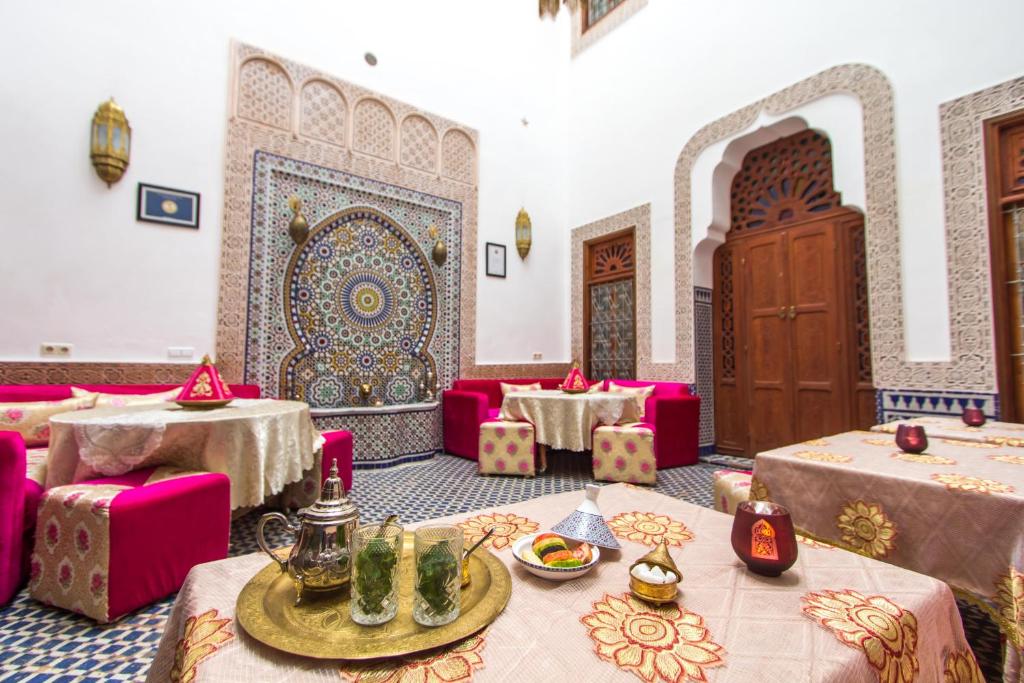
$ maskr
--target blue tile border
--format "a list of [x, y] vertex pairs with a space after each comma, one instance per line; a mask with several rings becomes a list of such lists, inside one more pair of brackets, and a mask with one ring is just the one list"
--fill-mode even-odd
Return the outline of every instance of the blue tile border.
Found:
[[964, 408], [969, 406], [982, 408], [986, 416], [992, 419], [998, 419], [1000, 415], [999, 398], [997, 394], [961, 391], [939, 391], [888, 389], [877, 389], [876, 394], [876, 413], [878, 422], [882, 423], [922, 416], [960, 416]]

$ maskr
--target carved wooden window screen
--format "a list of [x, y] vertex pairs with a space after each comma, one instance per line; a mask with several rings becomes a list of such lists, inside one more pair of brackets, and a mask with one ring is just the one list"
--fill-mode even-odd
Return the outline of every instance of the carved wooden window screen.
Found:
[[622, 4], [626, 0], [583, 0], [582, 16], [583, 18], [582, 27], [583, 33], [592, 28], [599, 21], [607, 16], [617, 7]]
[[857, 351], [857, 379], [863, 382], [872, 383], [872, 366], [870, 336], [869, 299], [865, 234], [863, 221], [852, 230], [853, 284], [854, 322], [855, 326]]
[[721, 378], [728, 380], [735, 379], [736, 364], [735, 353], [735, 326], [734, 303], [733, 274], [733, 257], [731, 251], [723, 245], [720, 257], [720, 278], [719, 282], [721, 306], [721, 334], [720, 338], [721, 350]]
[[753, 150], [746, 155], [741, 168], [734, 177], [731, 189], [731, 230], [737, 233], [769, 228], [808, 219], [841, 206], [841, 196], [833, 187], [831, 149], [828, 138], [812, 130], [807, 130]]
[[590, 253], [587, 276], [588, 282], [632, 276], [635, 271], [635, 251], [633, 234], [629, 233], [589, 245]]
[[588, 243], [585, 262], [584, 283], [586, 295], [585, 307], [586, 317], [584, 321], [586, 344], [585, 372], [592, 379], [618, 378], [623, 379], [634, 379], [636, 350], [635, 327], [635, 274], [636, 262], [634, 233], [631, 229], [626, 232]]

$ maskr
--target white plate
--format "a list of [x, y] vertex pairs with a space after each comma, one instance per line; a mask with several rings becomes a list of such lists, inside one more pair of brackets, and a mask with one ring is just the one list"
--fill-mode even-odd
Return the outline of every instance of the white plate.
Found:
[[[591, 545], [592, 559], [590, 563], [577, 567], [547, 567], [536, 565], [525, 560], [522, 555], [523, 551], [531, 549], [534, 540], [539, 534], [552, 532], [545, 531], [524, 536], [513, 543], [512, 550], [515, 558], [528, 572], [545, 579], [559, 581], [569, 580], [584, 575], [594, 567], [600, 558], [600, 548]], [[570, 548], [574, 548], [572, 539], [565, 539]]]

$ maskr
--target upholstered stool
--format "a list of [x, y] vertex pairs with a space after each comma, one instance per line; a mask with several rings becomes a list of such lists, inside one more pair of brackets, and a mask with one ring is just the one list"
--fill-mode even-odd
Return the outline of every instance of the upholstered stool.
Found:
[[748, 471], [724, 470], [718, 470], [713, 473], [713, 490], [714, 506], [716, 510], [730, 514], [735, 514], [737, 507], [741, 502], [749, 500], [752, 473]]
[[598, 426], [593, 433], [593, 475], [596, 480], [642, 484], [655, 484], [657, 471], [654, 449], [654, 431], [644, 423], [631, 423], [626, 425]]
[[491, 474], [535, 476], [535, 438], [533, 425], [526, 422], [486, 421], [479, 426], [478, 470], [480, 474]]
[[178, 590], [192, 566], [227, 557], [230, 528], [230, 481], [224, 474], [190, 472], [161, 466], [50, 489], [44, 493], [39, 504], [34, 549], [30, 560], [29, 591], [36, 600], [88, 616], [98, 622], [107, 623]]

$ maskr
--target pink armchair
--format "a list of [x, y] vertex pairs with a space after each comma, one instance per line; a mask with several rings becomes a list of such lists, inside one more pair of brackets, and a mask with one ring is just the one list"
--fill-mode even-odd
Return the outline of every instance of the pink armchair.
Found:
[[444, 391], [442, 395], [444, 448], [447, 453], [478, 461], [479, 435], [480, 425], [486, 421], [497, 417], [502, 401], [501, 382], [512, 384], [527, 384], [540, 383], [543, 389], [556, 389], [563, 378], [517, 379], [504, 380], [494, 379], [460, 379], [455, 381], [451, 390]]

